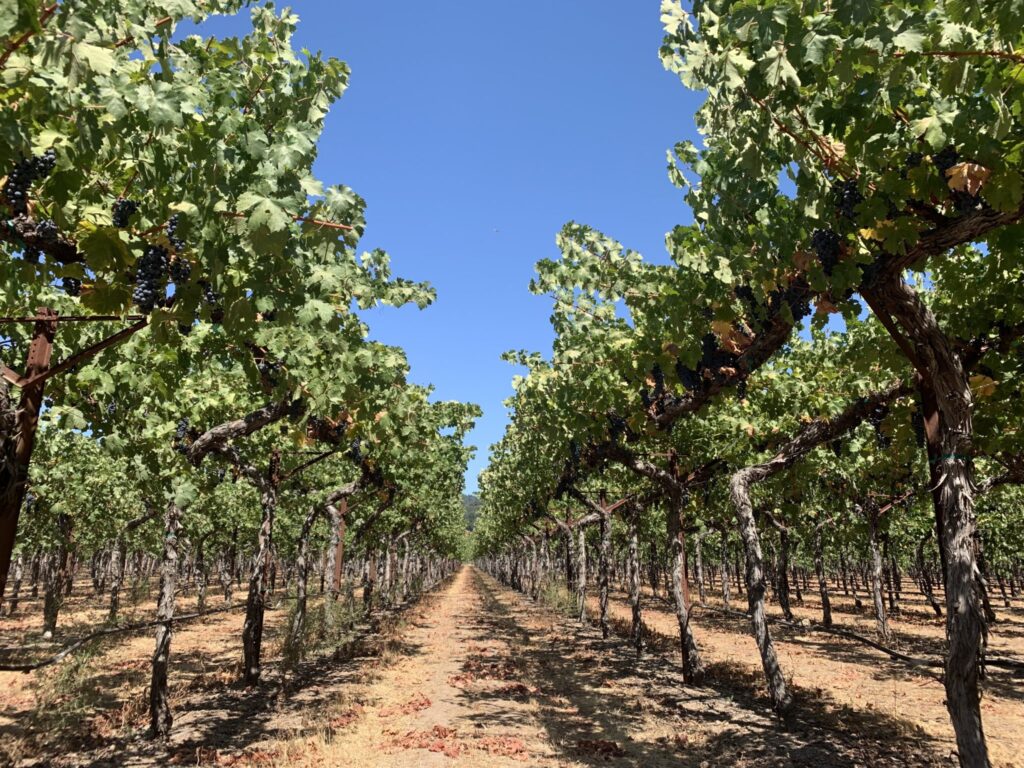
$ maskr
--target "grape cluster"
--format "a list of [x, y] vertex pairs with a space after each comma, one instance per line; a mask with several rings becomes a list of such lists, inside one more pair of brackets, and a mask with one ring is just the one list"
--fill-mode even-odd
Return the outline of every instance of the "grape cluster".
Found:
[[278, 383], [276, 376], [281, 370], [283, 366], [280, 362], [271, 362], [265, 359], [260, 359], [257, 363], [257, 368], [262, 379], [268, 382], [271, 386], [276, 387]]
[[185, 247], [185, 242], [177, 234], [180, 223], [180, 214], [176, 213], [168, 220], [166, 227], [166, 234], [175, 252], [181, 252]]
[[660, 364], [655, 363], [652, 369], [652, 377], [655, 383], [654, 393], [656, 397], [659, 397], [665, 393], [665, 376]]
[[867, 416], [867, 420], [873, 427], [875, 431], [878, 447], [884, 450], [889, 448], [891, 444], [891, 439], [882, 429], [882, 424], [888, 413], [888, 407], [884, 405], [878, 405], [870, 411]]
[[340, 443], [348, 428], [347, 422], [341, 421], [337, 423], [333, 423], [327, 420], [322, 419], [312, 414], [307, 421], [306, 433], [309, 438], [323, 440], [333, 443]]
[[3, 195], [15, 215], [27, 215], [28, 211], [29, 191], [35, 181], [46, 178], [52, 171], [56, 164], [56, 152], [51, 148], [41, 155], [24, 159], [18, 162], [8, 175], [3, 187]]
[[22, 250], [22, 257], [24, 261], [31, 263], [38, 263], [41, 257], [41, 252], [37, 247], [27, 246]]
[[626, 433], [628, 426], [625, 420], [616, 414], [608, 414], [607, 419], [609, 423], [609, 432], [611, 443], [617, 443], [622, 436]]
[[908, 172], [910, 170], [921, 166], [924, 158], [923, 154], [919, 152], [909, 152], [904, 159], [904, 170]]
[[149, 245], [138, 261], [136, 271], [136, 286], [133, 293], [133, 300], [144, 314], [150, 314], [165, 294], [168, 259], [167, 250], [161, 246]]
[[830, 275], [839, 261], [841, 253], [841, 237], [831, 229], [816, 229], [812, 232], [811, 245], [826, 275]]
[[137, 202], [123, 197], [118, 197], [113, 206], [112, 213], [113, 224], [116, 228], [123, 229], [128, 227], [130, 218], [137, 212], [139, 206]]
[[843, 445], [842, 441], [837, 439], [833, 441], [829, 444], [831, 449], [836, 457], [841, 459], [843, 450]]
[[361, 441], [357, 438], [351, 443], [350, 450], [350, 454], [354, 461], [360, 464], [362, 460]]
[[190, 422], [188, 418], [183, 418], [177, 423], [173, 444], [174, 450], [183, 455], [187, 453], [188, 449], [188, 444], [187, 440], [190, 432]]
[[833, 183], [832, 190], [833, 204], [841, 216], [851, 220], [855, 218], [855, 209], [865, 198], [858, 189], [856, 179], [847, 180], [837, 180]]
[[82, 282], [78, 279], [73, 277], [64, 277], [62, 280], [61, 287], [69, 296], [76, 297], [80, 295]]
[[681, 360], [677, 360], [675, 366], [675, 372], [680, 382], [686, 390], [693, 391], [700, 388], [702, 381], [699, 374], [683, 364]]
[[736, 385], [736, 394], [738, 399], [743, 400], [747, 398], [747, 379], [743, 379]]
[[944, 180], [948, 171], [959, 162], [960, 156], [956, 149], [952, 145], [948, 145], [931, 156], [931, 160], [938, 170]]
[[191, 274], [191, 263], [187, 260], [180, 256], [176, 256], [170, 263], [170, 276], [174, 283], [179, 286], [188, 282]]
[[199, 281], [198, 284], [203, 291], [203, 296], [205, 303], [211, 306], [216, 306], [220, 299], [220, 294], [214, 291], [211, 284], [206, 281]]
[[36, 224], [35, 233], [40, 240], [45, 243], [52, 243], [57, 240], [59, 233], [58, 227], [54, 221], [50, 219], [45, 219], [40, 221]]

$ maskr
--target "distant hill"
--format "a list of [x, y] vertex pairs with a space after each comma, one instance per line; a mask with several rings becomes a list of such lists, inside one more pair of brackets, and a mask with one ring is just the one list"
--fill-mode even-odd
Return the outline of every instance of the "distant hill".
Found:
[[464, 509], [464, 514], [466, 529], [471, 531], [474, 530], [476, 521], [481, 503], [479, 498], [475, 495], [468, 495], [464, 494], [462, 498]]

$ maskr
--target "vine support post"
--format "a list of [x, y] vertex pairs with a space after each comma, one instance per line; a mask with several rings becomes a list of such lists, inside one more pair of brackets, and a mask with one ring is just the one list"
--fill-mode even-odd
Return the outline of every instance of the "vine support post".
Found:
[[[40, 409], [42, 404], [45, 380], [22, 387], [21, 397], [16, 413], [13, 433], [2, 437], [7, 449], [4, 457], [7, 468], [0, 476], [0, 547], [0, 598], [3, 595], [15, 541], [18, 519], [27, 489], [28, 470], [34, 447]], [[57, 324], [57, 312], [49, 308], [38, 308], [32, 341], [29, 348], [24, 376], [21, 381], [27, 382], [49, 370]]]

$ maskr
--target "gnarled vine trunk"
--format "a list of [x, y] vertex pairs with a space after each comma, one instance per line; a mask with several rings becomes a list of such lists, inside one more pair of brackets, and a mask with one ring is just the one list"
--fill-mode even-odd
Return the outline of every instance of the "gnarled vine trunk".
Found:
[[899, 276], [865, 286], [862, 293], [918, 369], [931, 466], [933, 503], [940, 535], [940, 550], [945, 567], [948, 651], [945, 667], [946, 704], [954, 727], [962, 767], [989, 766], [981, 715], [979, 682], [988, 629], [981, 609], [980, 580], [975, 553], [975, 526], [971, 464], [973, 433], [973, 398], [967, 373], [944, 331], [916, 292]]
[[779, 712], [785, 712], [793, 703], [768, 628], [765, 604], [766, 587], [760, 538], [755, 521], [749, 487], [760, 475], [755, 467], [747, 467], [735, 473], [730, 481], [730, 491], [737, 518], [746, 556], [746, 589], [753, 632], [761, 658], [773, 706]]
[[157, 627], [154, 653], [152, 659], [150, 694], [150, 735], [155, 738], [168, 739], [173, 719], [170, 708], [168, 688], [168, 672], [178, 566], [178, 539], [181, 511], [173, 501], [167, 505], [165, 516], [165, 530], [157, 613], [157, 620], [165, 622]]
[[680, 647], [684, 681], [696, 685], [702, 681], [705, 671], [698, 647], [690, 625], [689, 604], [686, 581], [686, 556], [684, 527], [682, 518], [683, 510], [682, 499], [680, 493], [673, 493], [670, 497], [670, 502], [667, 514], [667, 524], [668, 542], [672, 556], [671, 586], [673, 599], [680, 635]]

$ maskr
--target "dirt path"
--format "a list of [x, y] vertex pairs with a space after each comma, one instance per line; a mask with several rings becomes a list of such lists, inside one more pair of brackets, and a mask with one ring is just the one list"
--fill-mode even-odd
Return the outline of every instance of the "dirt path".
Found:
[[828, 767], [952, 765], [931, 748], [924, 736], [897, 719], [809, 702], [786, 728], [767, 712], [763, 701], [747, 692], [753, 687], [749, 678], [711, 688], [685, 686], [674, 664], [657, 655], [638, 660], [620, 639], [602, 640], [595, 628], [579, 626], [564, 616], [534, 604], [471, 567], [465, 567], [446, 590], [431, 600], [404, 628], [399, 655], [364, 689], [347, 691], [343, 706], [334, 713], [332, 731], [317, 739], [299, 738], [266, 746], [269, 754], [288, 757], [287, 765], [391, 766], [625, 766], [706, 768], [710, 766], [803, 766]]
[[784, 725], [772, 716], [759, 689], [760, 675], [717, 664], [707, 686], [686, 686], [671, 656], [651, 653], [639, 659], [620, 637], [603, 640], [595, 626], [583, 626], [504, 587], [470, 565], [452, 579], [402, 612], [389, 614], [380, 630], [366, 635], [343, 654], [304, 665], [296, 675], [251, 691], [228, 685], [192, 693], [176, 711], [173, 740], [166, 748], [131, 739], [90, 752], [69, 750], [57, 760], [32, 765], [151, 767], [169, 765], [292, 767], [353, 766], [376, 768], [456, 766], [535, 766], [542, 768], [619, 765], [649, 768], [685, 768], [789, 766], [824, 768], [954, 766], [927, 733], [890, 713], [847, 707], [825, 696], [799, 692], [795, 716]]

